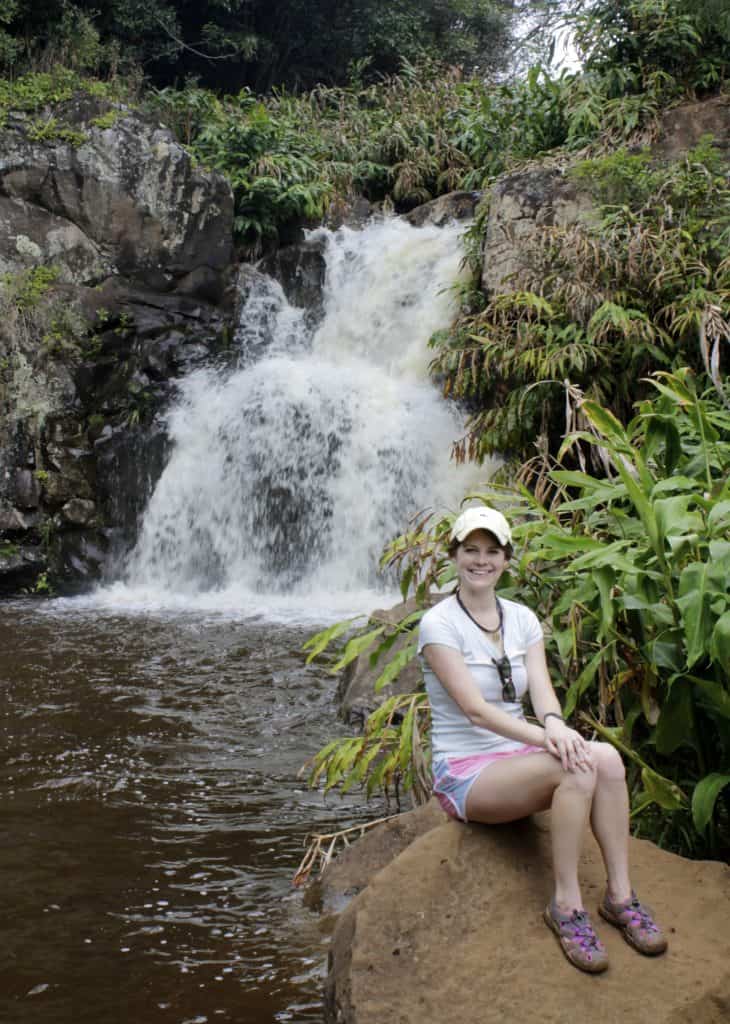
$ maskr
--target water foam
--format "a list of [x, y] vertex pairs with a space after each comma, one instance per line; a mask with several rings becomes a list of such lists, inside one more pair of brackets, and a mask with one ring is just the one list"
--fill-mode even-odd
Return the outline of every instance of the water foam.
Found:
[[96, 596], [113, 605], [221, 608], [285, 618], [332, 617], [393, 598], [392, 584], [378, 576], [378, 557], [384, 542], [403, 531], [410, 516], [424, 508], [454, 508], [475, 479], [474, 468], [458, 467], [450, 459], [451, 444], [464, 428], [456, 408], [441, 397], [428, 379], [428, 337], [452, 319], [462, 256], [459, 226], [415, 228], [393, 217], [359, 230], [318, 231], [314, 235], [324, 244], [327, 267], [322, 324], [312, 333], [302, 312], [289, 305], [278, 283], [249, 271], [238, 339], [242, 364], [236, 372], [197, 371], [183, 382], [180, 400], [167, 416], [172, 453], [146, 510], [137, 544], [129, 557], [123, 579]]

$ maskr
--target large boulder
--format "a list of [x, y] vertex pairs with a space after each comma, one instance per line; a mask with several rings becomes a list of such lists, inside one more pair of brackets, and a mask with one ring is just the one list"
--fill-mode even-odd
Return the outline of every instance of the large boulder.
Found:
[[[587, 186], [577, 184], [568, 172], [575, 159], [560, 154], [544, 158], [518, 171], [501, 177], [492, 189], [486, 233], [481, 285], [489, 298], [516, 288], [520, 272], [526, 268], [542, 229], [548, 227], [567, 227], [595, 215], [595, 204]], [[664, 112], [643, 141], [651, 146], [653, 158], [660, 160], [676, 160], [698, 143], [703, 136], [712, 136], [716, 147], [730, 159], [730, 97], [724, 95], [707, 100], [681, 104]]]
[[473, 217], [479, 201], [482, 197], [482, 193], [478, 191], [455, 191], [436, 198], [417, 207], [404, 215], [404, 219], [416, 227], [427, 225], [443, 226], [454, 220], [461, 221]]
[[[631, 840], [632, 877], [638, 891], [651, 903], [669, 935], [669, 951], [651, 962], [630, 949], [617, 931], [594, 915], [609, 953], [611, 968], [599, 977], [586, 976], [567, 962], [541, 918], [551, 890], [550, 845], [545, 817], [497, 827], [465, 825], [452, 820], [428, 828], [376, 874], [340, 916], [333, 934], [325, 996], [326, 1024], [424, 1024], [460, 1024], [476, 1020], [488, 1024], [563, 1024], [575, 1018], [619, 1024], [687, 1024], [724, 1024], [730, 1017], [730, 867], [717, 863], [688, 861], [639, 840]], [[593, 839], [587, 842], [580, 866], [587, 906], [594, 907], [602, 894], [605, 872]]]
[[541, 229], [554, 226], [565, 227], [590, 214], [595, 205], [587, 191], [579, 189], [573, 181], [565, 175], [564, 167], [560, 164], [553, 166], [542, 165], [501, 177], [493, 188], [486, 233], [482, 279], [482, 287], [489, 298], [513, 289], [516, 275], [525, 267], [525, 261], [538, 239]]

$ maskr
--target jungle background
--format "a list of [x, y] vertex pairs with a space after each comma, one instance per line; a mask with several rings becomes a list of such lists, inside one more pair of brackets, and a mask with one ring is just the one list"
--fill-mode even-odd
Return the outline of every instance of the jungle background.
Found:
[[[497, 453], [506, 461], [485, 495], [514, 517], [518, 554], [504, 592], [529, 602], [546, 624], [551, 663], [567, 715], [621, 748], [629, 764], [634, 832], [686, 855], [727, 859], [730, 853], [730, 394], [724, 369], [730, 337], [730, 189], [727, 154], [708, 136], [682, 160], [656, 161], [650, 147], [661, 113], [684, 100], [726, 95], [730, 64], [730, 12], [723, 0], [590, 0], [540, 5], [462, 0], [261, 3], [257, 0], [218, 0], [197, 4], [114, 0], [94, 4], [0, 0], [0, 120], [22, 115], [38, 138], [64, 137], [62, 103], [81, 90], [135, 107], [168, 124], [201, 163], [224, 172], [234, 188], [236, 242], [241, 259], [255, 259], [360, 195], [387, 211], [402, 212], [455, 189], [479, 191], [482, 200], [466, 238], [471, 281], [460, 290], [461, 314], [451, 328], [432, 338], [434, 379], [471, 413], [466, 436], [456, 440], [454, 457], [478, 461]], [[549, 158], [591, 193], [597, 216], [570, 228], [542, 231], [528, 266], [506, 293], [491, 297], [481, 285], [481, 263], [491, 189], [499, 176]], [[329, 657], [336, 672], [362, 656], [381, 666], [377, 689], [391, 685], [414, 654], [414, 631], [431, 587], [448, 585], [451, 569], [440, 552], [451, 518], [425, 515], [386, 545], [383, 561], [416, 605], [394, 628], [343, 623], [312, 640], [309, 656]], [[410, 790], [420, 799], [428, 756], [428, 710], [422, 693], [393, 695], [372, 715], [362, 735], [335, 740], [313, 760], [312, 781], [329, 787]], [[4, 302], [30, 308], [45, 268], [4, 285]], [[555, 65], [555, 39], [567, 28], [577, 57], [575, 71]]]

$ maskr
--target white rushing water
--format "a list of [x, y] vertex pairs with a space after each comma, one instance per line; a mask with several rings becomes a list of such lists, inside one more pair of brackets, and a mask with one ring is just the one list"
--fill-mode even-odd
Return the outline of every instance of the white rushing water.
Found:
[[453, 319], [461, 255], [460, 226], [414, 228], [395, 218], [371, 224], [363, 230], [318, 231], [324, 243], [327, 268], [322, 322], [313, 333], [303, 312], [290, 306], [277, 282], [250, 271], [238, 336], [242, 364], [236, 372], [198, 371], [184, 381], [180, 400], [167, 416], [172, 453], [146, 510], [138, 542], [128, 561], [123, 580], [96, 596], [113, 605], [191, 606], [316, 619], [371, 608], [387, 599], [376, 568], [383, 543], [406, 528], [409, 517], [424, 508], [454, 508], [475, 479], [474, 468], [457, 467], [450, 458], [451, 444], [463, 432], [462, 420], [428, 380], [428, 337]]

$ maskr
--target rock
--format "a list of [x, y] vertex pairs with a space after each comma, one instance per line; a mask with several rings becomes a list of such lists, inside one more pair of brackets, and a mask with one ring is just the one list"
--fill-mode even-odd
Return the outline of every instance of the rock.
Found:
[[27, 545], [4, 544], [0, 541], [0, 595], [13, 594], [33, 586], [39, 575], [46, 567], [46, 558], [39, 550]]
[[[30, 555], [1, 569], [3, 591], [32, 586], [40, 570], [31, 555], [43, 543], [42, 571], [65, 586], [97, 574], [108, 551], [107, 535], [129, 544], [143, 506], [161, 469], [160, 429], [154, 420], [175, 393], [175, 378], [212, 358], [221, 359], [233, 332], [229, 277], [232, 258], [233, 202], [231, 188], [222, 176], [196, 165], [167, 130], [130, 111], [82, 94], [52, 111], [59, 123], [72, 126], [79, 138], [32, 139], [25, 116], [11, 113], [0, 132], [0, 274], [12, 274], [46, 264], [54, 268], [57, 276], [46, 287], [43, 277], [27, 278], [38, 293], [29, 313], [19, 318], [11, 300], [0, 328], [0, 530]], [[94, 119], [112, 110], [114, 125], [102, 128]], [[52, 522], [56, 535], [48, 546], [48, 527]]]
[[376, 874], [390, 863], [417, 838], [433, 828], [445, 822], [449, 819], [436, 800], [432, 798], [428, 803], [412, 810], [394, 816], [380, 825], [370, 829], [342, 852], [328, 865], [321, 877], [311, 882], [305, 893], [306, 903], [326, 915], [341, 913], [349, 902], [367, 886]]
[[419, 206], [404, 215], [404, 219], [416, 227], [421, 227], [427, 224], [442, 226], [454, 220], [462, 220], [472, 218], [477, 205], [482, 197], [482, 193], [477, 191], [457, 191], [439, 197], [429, 202]]
[[588, 192], [579, 190], [574, 182], [564, 176], [564, 169], [537, 167], [500, 178], [493, 190], [487, 227], [482, 278], [482, 286], [489, 297], [511, 290], [514, 277], [525, 265], [525, 260], [538, 237], [540, 229], [547, 226], [566, 226], [590, 215], [595, 206]]
[[[63, 119], [86, 134], [81, 145], [59, 140], [33, 141], [17, 122], [0, 133], [0, 193], [16, 204], [0, 209], [0, 249], [9, 263], [15, 251], [19, 267], [32, 263], [51, 263], [60, 255], [77, 283], [100, 278], [100, 265], [165, 290], [184, 278], [189, 289], [191, 272], [203, 267], [220, 274], [231, 263], [233, 202], [231, 188], [221, 175], [200, 169], [169, 131], [129, 110], [121, 110], [113, 128], [97, 128], [89, 118], [91, 108], [80, 100], [65, 106]], [[18, 251], [17, 238], [26, 237], [34, 253]], [[78, 265], [74, 270], [70, 254], [76, 252]]]
[[730, 161], [730, 96], [726, 94], [706, 100], [682, 104], [663, 112], [660, 118], [657, 137], [652, 143], [652, 150], [655, 155], [665, 160], [676, 160], [689, 149], [697, 145], [701, 138], [706, 135], [711, 135], [716, 146]]
[[62, 519], [68, 523], [77, 526], [87, 526], [91, 524], [95, 518], [96, 514], [96, 506], [94, 501], [75, 498], [69, 501], [62, 507], [61, 512]]
[[[587, 977], [567, 962], [541, 918], [551, 890], [550, 845], [545, 820], [530, 819], [504, 826], [465, 825], [451, 820], [425, 831], [383, 868], [340, 916], [333, 935], [325, 994], [326, 1024], [380, 1024], [384, 1022], [458, 1024], [478, 1019], [483, 1024], [564, 1024], [579, 1012], [581, 1019], [628, 1024], [644, 1024], [649, 1018], [657, 1024], [721, 1024], [730, 1014], [730, 867], [719, 863], [687, 861], [641, 840], [631, 840], [632, 875], [637, 889], [650, 902], [669, 935], [670, 949], [652, 962], [632, 951], [616, 930], [595, 916], [612, 965], [599, 979]], [[602, 894], [605, 872], [593, 839], [587, 842], [580, 866], [587, 903], [592, 909]]]
[[[588, 189], [580, 187], [565, 174], [569, 167], [563, 156], [547, 158], [525, 169], [500, 178], [492, 190], [485, 242], [482, 278], [482, 287], [489, 298], [513, 289], [514, 276], [525, 266], [540, 229], [547, 226], [568, 226], [591, 216], [595, 208]], [[682, 104], [662, 113], [653, 138], [648, 139], [653, 157], [659, 160], [676, 160], [698, 143], [703, 136], [711, 135], [720, 151], [730, 159], [730, 97], [723, 95], [707, 100]]]
[[[396, 640], [392, 648], [380, 657], [374, 667], [370, 665], [369, 652], [350, 663], [344, 671], [337, 693], [340, 713], [345, 722], [362, 729], [369, 714], [392, 695], [410, 693], [422, 689], [423, 683], [420, 665], [417, 658], [413, 658], [400, 673], [396, 681], [375, 692], [375, 684], [388, 662], [416, 640], [418, 626], [417, 622]], [[371, 612], [369, 622], [373, 627], [382, 624], [392, 627], [417, 610], [417, 603], [412, 598], [389, 609], [381, 609]], [[429, 604], [434, 604], [441, 599], [441, 595], [429, 595]], [[383, 639], [393, 630], [386, 629]]]
[[14, 532], [19, 531], [25, 531], [28, 527], [28, 521], [18, 509], [0, 502], [0, 531]]
[[74, 223], [19, 198], [0, 196], [0, 260], [0, 273], [9, 273], [43, 264], [52, 264], [59, 271], [59, 280], [69, 283], [79, 283], [96, 280], [110, 272], [111, 268], [96, 244]]
[[326, 265], [324, 253], [326, 242], [323, 235], [315, 233], [298, 244], [278, 249], [264, 262], [262, 269], [280, 283], [287, 298], [291, 304], [307, 310], [309, 319], [312, 324], [321, 317]]
[[345, 202], [339, 200], [331, 204], [324, 221], [326, 227], [336, 231], [339, 227], [345, 226], [356, 230], [362, 228], [371, 218], [375, 214], [379, 212], [379, 206], [372, 203], [362, 196], [354, 196]]
[[20, 468], [15, 471], [15, 476], [13, 492], [14, 498], [14, 503], [24, 509], [34, 509], [38, 507], [40, 501], [41, 489], [41, 485], [35, 473], [28, 469]]

